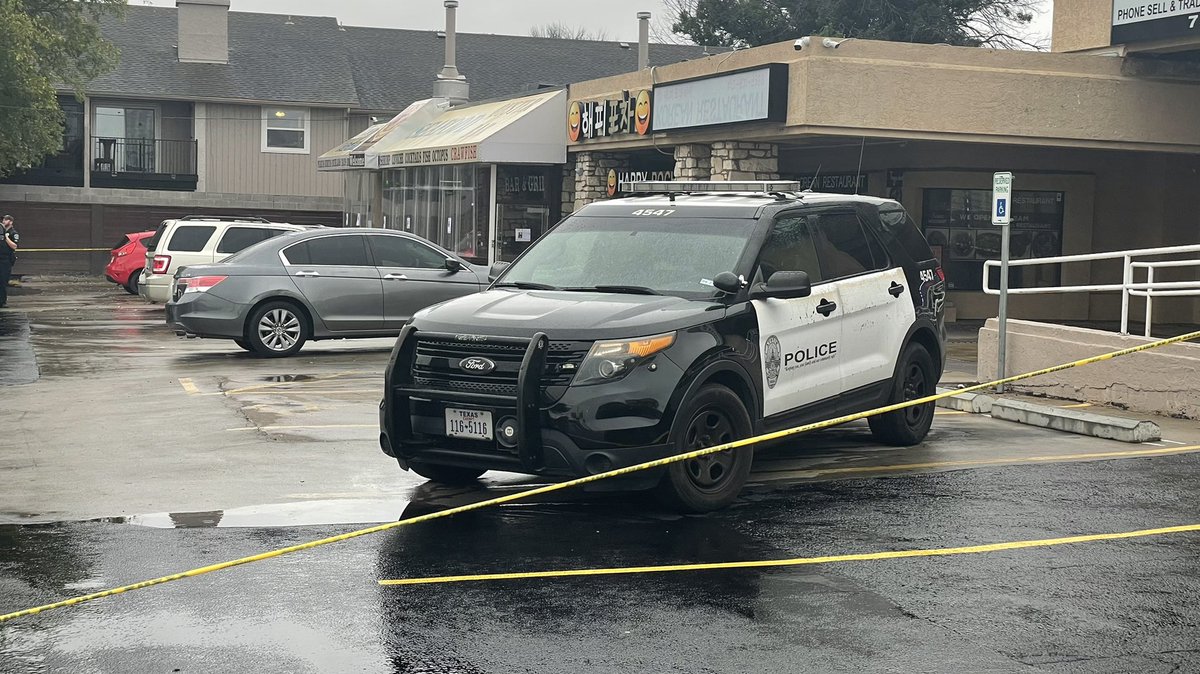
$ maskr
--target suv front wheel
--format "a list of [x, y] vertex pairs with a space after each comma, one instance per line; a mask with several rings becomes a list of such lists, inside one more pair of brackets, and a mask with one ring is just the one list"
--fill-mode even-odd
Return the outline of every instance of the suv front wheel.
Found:
[[260, 355], [270, 357], [285, 357], [297, 353], [308, 338], [308, 330], [305, 318], [293, 303], [285, 301], [272, 301], [266, 303], [253, 312], [247, 324], [246, 339], [254, 352]]
[[[733, 502], [748, 478], [753, 458], [753, 447], [745, 447], [715, 453], [670, 464], [659, 488], [660, 496], [668, 506], [687, 512], [707, 512], [723, 508]], [[694, 397], [682, 406], [677, 419], [681, 424], [674, 436], [675, 455], [727, 443], [750, 435], [752, 431], [751, 421], [743, 403], [735, 393], [724, 386], [710, 384], [702, 387]]]
[[[931, 426], [935, 409], [935, 402], [931, 402], [869, 417], [868, 422], [873, 435], [880, 442], [895, 446], [909, 446], [917, 444], [924, 440]], [[902, 353], [900, 367], [895, 378], [890, 405], [934, 395], [936, 382], [932, 357], [924, 346], [915, 342], [909, 344]]]

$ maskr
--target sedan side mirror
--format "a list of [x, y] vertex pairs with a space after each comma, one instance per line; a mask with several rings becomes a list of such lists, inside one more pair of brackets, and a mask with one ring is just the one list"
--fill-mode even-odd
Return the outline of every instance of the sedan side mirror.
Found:
[[457, 259], [453, 258], [445, 258], [445, 267], [449, 272], [454, 273], [459, 271], [463, 269], [463, 263]]
[[756, 283], [751, 289], [749, 295], [750, 299], [763, 299], [770, 298], [787, 299], [807, 297], [811, 294], [811, 284], [808, 274], [802, 271], [780, 271], [773, 273], [767, 283]]
[[488, 275], [488, 281], [493, 282], [510, 266], [511, 262], [501, 261], [497, 261], [490, 267]]

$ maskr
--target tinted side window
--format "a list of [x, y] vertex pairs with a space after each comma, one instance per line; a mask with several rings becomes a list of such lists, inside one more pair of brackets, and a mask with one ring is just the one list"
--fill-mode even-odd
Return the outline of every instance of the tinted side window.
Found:
[[878, 244], [865, 233], [857, 216], [851, 212], [822, 213], [817, 219], [818, 223], [816, 241], [824, 279], [834, 279], [855, 275], [886, 266], [886, 258]]
[[886, 234], [894, 239], [911, 259], [912, 262], [920, 263], [935, 258], [927, 242], [918, 229], [911, 217], [902, 209], [897, 207], [889, 208], [880, 208], [879, 215], [881, 224]]
[[283, 252], [291, 265], [303, 264], [337, 266], [369, 266], [368, 258], [363, 235], [336, 235], [309, 240], [288, 248]]
[[234, 253], [268, 238], [273, 235], [271, 231], [263, 228], [241, 227], [230, 227], [225, 232], [217, 246], [216, 253]]
[[213, 225], [184, 225], [178, 227], [172, 235], [167, 245], [168, 251], [183, 252], [199, 252], [203, 249], [217, 228]]
[[376, 235], [368, 237], [374, 256], [376, 265], [380, 267], [393, 267], [435, 269], [444, 268], [445, 264], [445, 256], [433, 249], [410, 239], [398, 236]]
[[143, 239], [143, 244], [149, 252], [155, 250], [160, 239], [166, 228], [167, 224], [164, 220], [157, 228], [154, 234], [150, 237], [144, 240]]
[[768, 281], [776, 271], [803, 271], [808, 274], [811, 282], [815, 283], [822, 280], [821, 268], [818, 262], [817, 252], [809, 222], [810, 218], [806, 216], [785, 215], [775, 222], [771, 233], [760, 254], [759, 263], [763, 281]]

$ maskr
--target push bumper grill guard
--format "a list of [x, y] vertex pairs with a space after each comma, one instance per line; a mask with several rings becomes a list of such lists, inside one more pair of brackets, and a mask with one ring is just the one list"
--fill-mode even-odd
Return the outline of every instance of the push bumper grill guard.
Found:
[[[381, 443], [385, 452], [404, 462], [414, 456], [405, 447], [417, 449], [430, 446], [430, 440], [439, 436], [423, 433], [413, 427], [413, 412], [423, 406], [457, 403], [514, 411], [517, 422], [515, 456], [506, 447], [499, 452], [485, 452], [488, 458], [499, 463], [514, 461], [525, 471], [538, 472], [545, 467], [541, 415], [542, 401], [553, 397], [545, 389], [568, 386], [591, 344], [580, 342], [551, 342], [541, 331], [530, 338], [499, 337], [423, 332], [406, 325], [397, 341], [388, 366], [390, 374], [381, 411]], [[458, 366], [464, 359], [485, 357], [496, 365], [490, 372], [467, 371]], [[470, 445], [500, 447], [498, 440], [470, 441]], [[468, 448], [464, 453], [477, 454]]]

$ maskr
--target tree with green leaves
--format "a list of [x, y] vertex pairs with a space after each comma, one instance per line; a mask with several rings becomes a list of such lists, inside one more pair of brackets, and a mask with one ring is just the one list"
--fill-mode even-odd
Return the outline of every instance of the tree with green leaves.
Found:
[[737, 47], [755, 46], [794, 39], [806, 35], [1003, 48], [1043, 48], [1036, 38], [1029, 36], [1027, 29], [1038, 9], [1039, 0], [667, 0], [672, 31], [698, 44]]
[[122, 12], [127, 0], [0, 0], [0, 110], [0, 177], [19, 168], [37, 164], [47, 155], [57, 152], [62, 144], [63, 114], [58, 104], [56, 89], [62, 87], [73, 89], [80, 98], [86, 83], [116, 66], [118, 56], [116, 48], [102, 39], [96, 19], [104, 12]]

